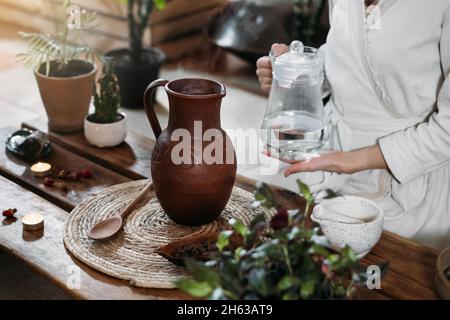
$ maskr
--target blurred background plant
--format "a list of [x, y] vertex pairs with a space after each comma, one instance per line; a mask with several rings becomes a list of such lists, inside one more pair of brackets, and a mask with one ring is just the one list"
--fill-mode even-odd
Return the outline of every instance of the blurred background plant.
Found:
[[66, 0], [62, 3], [54, 3], [53, 6], [55, 17], [55, 31], [54, 35], [38, 33], [33, 33], [21, 32], [19, 33], [22, 38], [28, 45], [29, 49], [25, 52], [17, 55], [19, 61], [23, 63], [26, 68], [37, 70], [45, 63], [45, 70], [44, 74], [48, 76], [52, 70], [52, 67], [62, 71], [71, 61], [82, 58], [93, 62], [95, 58], [98, 54], [97, 50], [87, 45], [84, 37], [96, 28], [96, 13], [82, 9], [79, 10], [79, 27], [71, 28], [68, 22], [68, 11], [71, 5], [70, 0]]
[[327, 0], [293, 0], [293, 21], [292, 38], [295, 39], [300, 40], [307, 45], [314, 45], [314, 37], [320, 25], [320, 21], [325, 9], [326, 9]]
[[[318, 228], [307, 227], [307, 219], [313, 200], [309, 187], [298, 180], [299, 190], [306, 202], [305, 211], [285, 209], [277, 203], [275, 196], [267, 185], [261, 183], [256, 186], [254, 206], [261, 208], [266, 213], [255, 217], [248, 228], [240, 220], [230, 219], [231, 230], [221, 232], [216, 243], [217, 251], [213, 253], [209, 261], [201, 262], [191, 258], [185, 259], [185, 264], [194, 277], [181, 279], [176, 282], [177, 286], [192, 296], [213, 299], [280, 299], [287, 300], [310, 299], [339, 299], [352, 298], [356, 285], [367, 282], [368, 275], [365, 268], [359, 263], [354, 251], [348, 246], [339, 251], [333, 250]], [[387, 269], [387, 263], [380, 266], [383, 275]], [[232, 239], [240, 238], [240, 244], [236, 245]], [[266, 222], [265, 216], [272, 216], [269, 223]]]
[[155, 7], [160, 10], [164, 9], [167, 0], [118, 0], [121, 2], [127, 4], [127, 15], [129, 27], [130, 55], [133, 65], [138, 65], [142, 63], [142, 59], [143, 39], [145, 31], [150, 22], [150, 15]]

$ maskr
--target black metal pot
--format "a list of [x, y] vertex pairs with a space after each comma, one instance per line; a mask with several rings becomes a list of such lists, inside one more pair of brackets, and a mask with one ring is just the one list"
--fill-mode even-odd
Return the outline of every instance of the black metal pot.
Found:
[[143, 63], [136, 65], [131, 62], [130, 55], [130, 50], [125, 48], [110, 51], [105, 55], [112, 57], [114, 62], [114, 73], [117, 77], [119, 84], [121, 99], [121, 105], [126, 108], [143, 108], [143, 96], [146, 88], [150, 83], [159, 78], [160, 68], [165, 59], [165, 55], [160, 49], [156, 48], [143, 49]]
[[[316, 27], [310, 41], [302, 38], [296, 39], [298, 36], [293, 33], [294, 24], [293, 0], [237, 0], [231, 2], [211, 18], [208, 23], [204, 26], [203, 31], [204, 35], [214, 44], [254, 64], [258, 58], [268, 54], [273, 43], [284, 43], [288, 44], [293, 40], [302, 40], [306, 45], [318, 47], [325, 42], [327, 33], [329, 28], [328, 21], [328, 13], [327, 6], [321, 7], [319, 11], [320, 19], [319, 23]], [[301, 26], [299, 31], [302, 32]]]

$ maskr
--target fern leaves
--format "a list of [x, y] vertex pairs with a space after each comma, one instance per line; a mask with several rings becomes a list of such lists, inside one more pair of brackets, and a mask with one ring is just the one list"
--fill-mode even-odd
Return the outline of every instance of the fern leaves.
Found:
[[61, 47], [58, 42], [49, 35], [43, 34], [33, 33], [29, 33], [19, 32], [20, 36], [28, 43], [29, 49], [27, 52], [18, 54], [17, 56], [18, 60], [22, 62], [26, 68], [36, 70], [41, 64], [45, 62], [47, 66], [46, 69], [47, 69], [46, 73], [49, 74], [49, 64], [51, 60], [59, 60], [62, 55], [61, 52]]
[[[56, 15], [56, 31], [55, 35], [19, 32], [19, 34], [27, 44], [29, 49], [25, 52], [17, 55], [18, 60], [28, 69], [37, 70], [41, 65], [45, 63], [45, 74], [49, 76], [51, 61], [56, 61], [58, 65], [62, 68], [71, 61], [77, 59], [82, 59], [94, 61], [95, 57], [101, 56], [95, 49], [88, 46], [85, 42], [83, 36], [97, 27], [95, 26], [96, 13], [79, 9], [82, 28], [78, 29], [70, 28], [67, 24], [67, 9], [70, 4], [70, 0], [66, 0], [60, 8], [61, 13]], [[68, 37], [70, 33], [71, 40], [82, 44], [80, 45], [70, 44]]]
[[96, 54], [95, 49], [87, 46], [72, 46], [67, 44], [61, 43], [56, 39], [49, 35], [45, 34], [19, 32], [22, 39], [27, 42], [29, 49], [28, 51], [17, 55], [18, 60], [23, 63], [26, 68], [36, 70], [44, 63], [46, 64], [46, 75], [49, 75], [50, 62], [55, 60], [60, 64], [67, 64], [68, 62], [82, 57], [88, 60], [93, 60]]

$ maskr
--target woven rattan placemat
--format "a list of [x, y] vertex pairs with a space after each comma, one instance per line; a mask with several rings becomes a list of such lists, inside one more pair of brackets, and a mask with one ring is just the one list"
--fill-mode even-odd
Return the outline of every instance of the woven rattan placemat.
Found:
[[126, 219], [125, 225], [122, 231], [112, 239], [104, 241], [92, 241], [87, 236], [89, 230], [99, 221], [116, 214], [132, 200], [149, 180], [139, 180], [111, 187], [89, 198], [73, 210], [65, 226], [64, 235], [64, 242], [67, 249], [78, 259], [93, 268], [104, 273], [117, 278], [127, 280], [134, 286], [150, 288], [174, 288], [173, 282], [177, 277], [189, 275], [184, 268], [173, 264], [154, 252], [158, 247], [194, 234], [200, 234], [218, 231], [228, 227], [227, 221], [231, 218], [239, 218], [247, 225], [253, 216], [259, 212], [250, 206], [254, 197], [251, 193], [235, 186], [230, 200], [221, 216], [215, 222], [199, 227], [187, 227], [175, 224], [166, 215], [162, 209], [154, 193], [149, 194]]

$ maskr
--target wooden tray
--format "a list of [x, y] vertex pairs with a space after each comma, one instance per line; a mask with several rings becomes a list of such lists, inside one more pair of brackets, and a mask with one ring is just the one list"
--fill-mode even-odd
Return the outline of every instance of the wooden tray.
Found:
[[[59, 189], [46, 187], [43, 183], [43, 179], [34, 177], [30, 170], [30, 166], [34, 163], [20, 159], [5, 149], [1, 150], [0, 155], [0, 174], [34, 192], [53, 203], [69, 211], [89, 196], [98, 192], [110, 186], [129, 181], [131, 180], [124, 176], [64, 149], [55, 143], [53, 143], [53, 152], [44, 160], [52, 165], [52, 173], [57, 175], [60, 170], [65, 169], [76, 169], [89, 168], [93, 173], [93, 177], [89, 179], [84, 179], [81, 181], [66, 181], [70, 192], [65, 192]], [[13, 128], [5, 128], [0, 130], [0, 141], [6, 141], [7, 137], [13, 132], [17, 130]]]
[[89, 145], [82, 132], [69, 134], [61, 134], [53, 132], [48, 132], [47, 119], [46, 117], [23, 123], [22, 127], [43, 132], [48, 133], [50, 140], [58, 144], [66, 149], [119, 173], [131, 179], [141, 179], [150, 177], [150, 159], [154, 144], [154, 140], [128, 132], [126, 141], [119, 146], [114, 148], [99, 148]]

